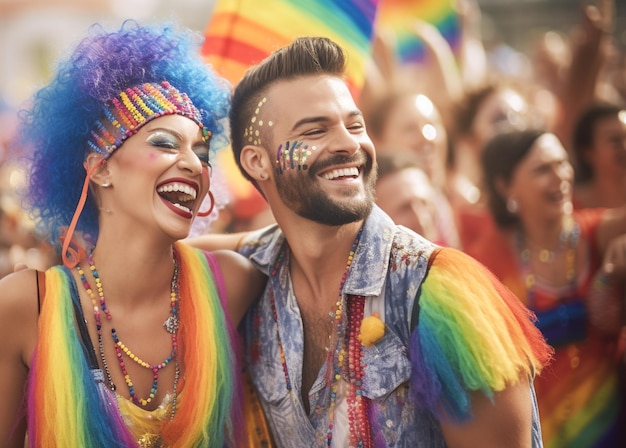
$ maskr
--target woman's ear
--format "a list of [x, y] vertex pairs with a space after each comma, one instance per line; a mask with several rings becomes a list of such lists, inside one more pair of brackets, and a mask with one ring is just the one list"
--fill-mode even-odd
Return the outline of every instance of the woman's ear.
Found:
[[87, 156], [84, 165], [87, 172], [94, 170], [91, 176], [91, 181], [105, 188], [111, 186], [111, 182], [109, 169], [104, 156], [96, 152], [92, 152]]
[[273, 168], [267, 152], [264, 147], [253, 145], [246, 145], [242, 150], [240, 156], [240, 160], [242, 167], [248, 174], [251, 177], [257, 182], [266, 180], [270, 178]]

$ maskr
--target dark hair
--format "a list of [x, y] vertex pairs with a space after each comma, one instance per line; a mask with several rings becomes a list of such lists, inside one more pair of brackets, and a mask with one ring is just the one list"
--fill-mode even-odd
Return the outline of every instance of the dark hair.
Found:
[[585, 154], [588, 149], [592, 147], [595, 134], [595, 129], [598, 122], [609, 117], [617, 117], [622, 108], [615, 104], [604, 102], [596, 102], [586, 108], [579, 117], [574, 129], [572, 137], [572, 147], [575, 159], [575, 179], [577, 183], [581, 183], [589, 181], [593, 179], [595, 174], [592, 167], [587, 160]]
[[274, 52], [260, 63], [248, 70], [235, 89], [232, 96], [230, 116], [231, 136], [231, 145], [236, 162], [245, 178], [252, 181], [251, 177], [243, 169], [239, 160], [242, 148], [249, 142], [245, 137], [245, 130], [250, 124], [256, 109], [258, 108], [264, 92], [274, 83], [281, 80], [287, 80], [309, 75], [324, 74], [343, 77], [346, 65], [346, 59], [343, 49], [328, 38], [318, 37], [302, 37], [296, 39], [290, 44]]
[[542, 129], [529, 129], [525, 130], [515, 130], [497, 134], [486, 144], [481, 157], [481, 162], [485, 187], [488, 195], [488, 204], [493, 218], [500, 229], [514, 227], [519, 221], [518, 217], [507, 209], [507, 198], [503, 197], [497, 186], [499, 179], [507, 185], [511, 181], [514, 171], [520, 163], [527, 155], [538, 138], [548, 132]]

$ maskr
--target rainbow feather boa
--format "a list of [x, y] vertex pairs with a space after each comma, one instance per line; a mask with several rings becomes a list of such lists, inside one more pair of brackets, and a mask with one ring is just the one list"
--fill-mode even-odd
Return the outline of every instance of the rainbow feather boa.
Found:
[[[115, 397], [102, 385], [95, 382], [87, 364], [75, 325], [70, 284], [70, 272], [64, 267], [53, 267], [46, 272], [46, 296], [43, 302], [39, 325], [39, 338], [29, 376], [28, 407], [28, 429], [30, 446], [39, 448], [136, 447], [137, 443], [123, 422], [118, 410]], [[239, 401], [241, 391], [236, 381], [235, 331], [224, 312], [211, 271], [204, 254], [181, 243], [175, 245], [180, 258], [180, 308], [179, 349], [182, 355], [186, 399], [181, 401], [174, 420], [163, 422], [161, 435], [167, 447], [180, 447], [237, 445], [241, 431], [234, 432], [234, 424], [241, 416]]]
[[552, 351], [534, 324], [534, 316], [489, 270], [462, 252], [452, 249], [441, 249], [431, 257], [431, 264], [422, 288], [419, 304], [419, 323], [412, 335], [410, 345], [412, 370], [411, 379], [416, 403], [440, 417], [443, 411], [449, 416], [461, 421], [471, 417], [470, 395], [471, 391], [481, 391], [491, 399], [493, 392], [502, 391], [507, 385], [516, 383], [521, 375], [534, 376], [551, 359]]

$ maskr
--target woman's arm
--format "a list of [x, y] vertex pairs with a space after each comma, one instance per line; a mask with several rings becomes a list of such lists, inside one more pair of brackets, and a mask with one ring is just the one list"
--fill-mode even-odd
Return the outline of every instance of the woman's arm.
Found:
[[241, 232], [237, 233], [221, 234], [215, 233], [207, 234], [185, 239], [184, 242], [199, 249], [209, 252], [220, 250], [237, 250], [241, 242], [248, 232]]
[[596, 231], [597, 242], [600, 253], [604, 256], [612, 242], [619, 236], [626, 234], [626, 206], [610, 209], [609, 209], [604, 213]]
[[37, 300], [36, 271], [32, 270], [23, 270], [9, 275], [0, 280], [0, 354], [0, 446], [9, 448], [16, 447], [23, 448], [26, 428], [25, 409], [25, 389], [28, 372], [28, 365], [37, 339], [37, 323], [38, 319]]
[[244, 256], [229, 250], [221, 250], [213, 252], [220, 266], [224, 280], [228, 303], [228, 309], [234, 325], [237, 326], [247, 310], [260, 296], [265, 286], [267, 277], [254, 267], [254, 265]]

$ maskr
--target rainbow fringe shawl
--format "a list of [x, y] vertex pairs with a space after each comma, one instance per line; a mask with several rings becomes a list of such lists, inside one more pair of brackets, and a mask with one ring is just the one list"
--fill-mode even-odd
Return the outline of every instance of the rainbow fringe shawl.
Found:
[[419, 405], [441, 418], [442, 412], [460, 422], [471, 417], [470, 392], [480, 391], [492, 399], [493, 392], [502, 391], [506, 386], [517, 382], [522, 374], [532, 378], [550, 360], [552, 352], [534, 324], [534, 317], [508, 289], [498, 281], [492, 273], [470, 257], [457, 250], [447, 248], [440, 250], [431, 257], [431, 264], [422, 288], [419, 304], [419, 323], [411, 336], [410, 346], [412, 370], [411, 379], [414, 398]]
[[[136, 447], [136, 442], [119, 414], [115, 397], [104, 387], [95, 382], [87, 364], [76, 328], [72, 304], [70, 272], [64, 267], [53, 267], [46, 272], [46, 295], [42, 305], [39, 327], [40, 335], [29, 375], [28, 406], [28, 427], [30, 446], [39, 448]], [[184, 396], [180, 403], [174, 421], [162, 423], [162, 436], [164, 443], [171, 447], [183, 447], [235, 445], [242, 434], [235, 434], [233, 417], [239, 420], [241, 413], [239, 401], [240, 392], [237, 386], [237, 361], [233, 348], [235, 332], [220, 303], [213, 277], [204, 254], [178, 242], [175, 247], [180, 258], [180, 316], [179, 341], [184, 383]]]

